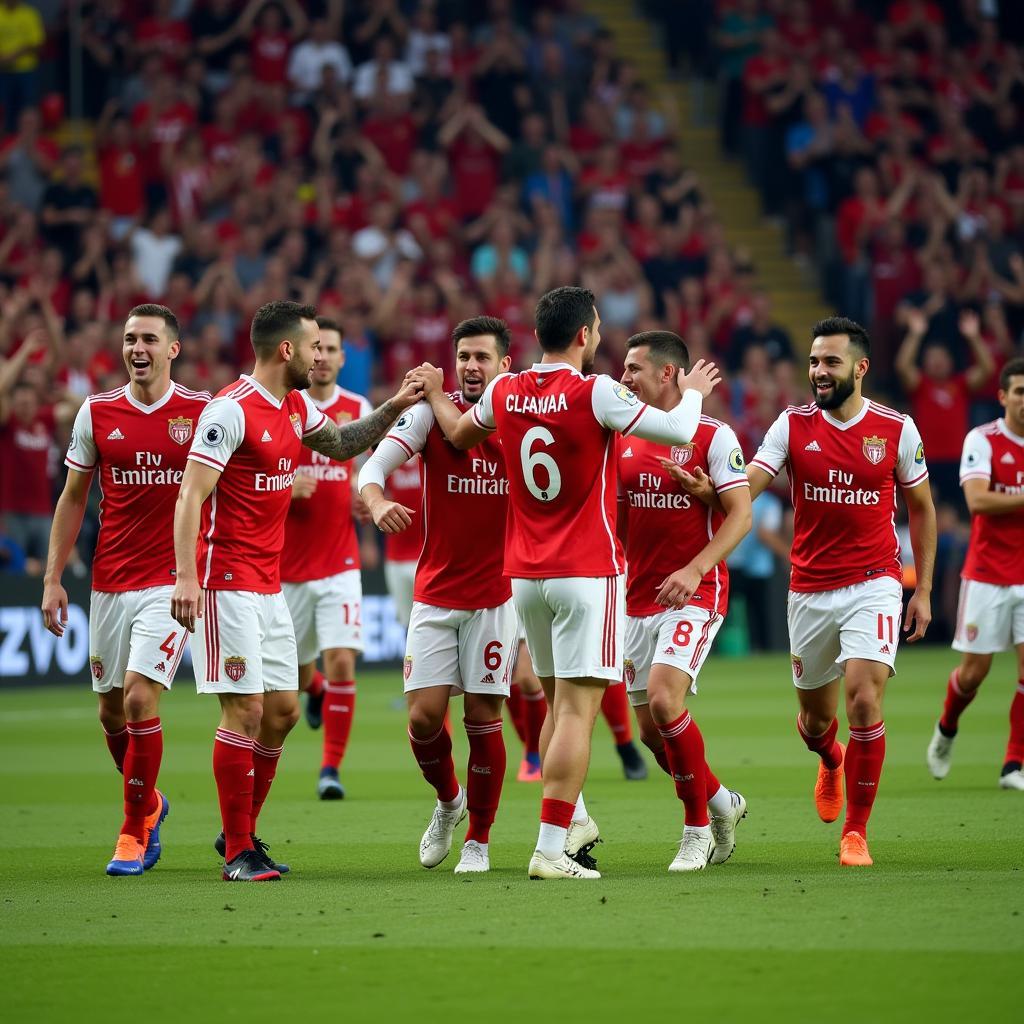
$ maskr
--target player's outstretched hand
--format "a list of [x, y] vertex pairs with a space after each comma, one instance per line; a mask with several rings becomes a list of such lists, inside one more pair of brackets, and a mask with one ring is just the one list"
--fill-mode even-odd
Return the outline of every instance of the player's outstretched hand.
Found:
[[422, 383], [423, 387], [423, 397], [428, 400], [435, 396], [443, 393], [444, 385], [443, 370], [426, 362], [410, 372], [410, 376]]
[[931, 621], [932, 617], [930, 594], [915, 591], [907, 604], [903, 628], [909, 634], [913, 625], [913, 632], [907, 638], [907, 642], [913, 643], [923, 638]]
[[292, 499], [308, 499], [315, 491], [317, 487], [317, 481], [315, 477], [305, 473], [296, 473], [293, 481], [292, 490]]
[[185, 580], [177, 579], [171, 601], [171, 613], [173, 618], [190, 632], [194, 633], [197, 620], [202, 617], [204, 608], [204, 594], [197, 580]]
[[424, 393], [424, 371], [418, 367], [407, 373], [399, 390], [391, 399], [400, 411], [408, 408], [422, 400]]
[[680, 391], [697, 390], [705, 398], [709, 396], [714, 389], [721, 381], [721, 374], [715, 363], [699, 359], [687, 374], [681, 367], [679, 371], [677, 380]]
[[370, 511], [376, 526], [383, 532], [389, 534], [400, 533], [412, 524], [413, 511], [397, 502], [383, 499], [371, 505]]
[[68, 620], [68, 598], [65, 588], [59, 583], [52, 583], [45, 586], [41, 605], [45, 627], [57, 637], [63, 636]]
[[660, 584], [656, 599], [658, 604], [671, 609], [681, 609], [687, 605], [700, 584], [702, 576], [698, 569], [691, 563], [673, 573]]
[[662, 467], [687, 493], [692, 495], [706, 505], [715, 506], [717, 499], [717, 492], [710, 478], [701, 467], [695, 467], [693, 473], [688, 472], [669, 459], [659, 457], [659, 461]]

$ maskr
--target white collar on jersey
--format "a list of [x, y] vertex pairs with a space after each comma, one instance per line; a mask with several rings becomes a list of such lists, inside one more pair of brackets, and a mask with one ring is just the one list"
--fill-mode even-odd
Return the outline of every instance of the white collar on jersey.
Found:
[[998, 430], [1009, 440], [1019, 446], [1024, 447], [1024, 437], [1020, 437], [1010, 430], [1006, 424], [1005, 417], [1001, 417], [997, 422]]
[[544, 373], [548, 373], [560, 370], [567, 370], [579, 376], [582, 376], [581, 372], [573, 366], [566, 363], [558, 362], [556, 363], [535, 363], [531, 368], [531, 372]]
[[283, 404], [283, 400], [279, 400], [254, 378], [244, 373], [239, 376], [247, 382], [252, 385], [257, 392], [276, 409], [280, 409]]
[[147, 415], [157, 411], [167, 403], [175, 392], [175, 386], [173, 380], [164, 395], [151, 405], [147, 405], [137, 400], [132, 393], [130, 384], [124, 385], [124, 394], [127, 400], [134, 408]]
[[822, 410], [823, 418], [838, 430], [844, 431], [853, 427], [863, 419], [869, 408], [869, 403], [868, 399], [862, 398], [863, 404], [861, 410], [849, 420], [844, 422], [837, 419], [826, 410]]

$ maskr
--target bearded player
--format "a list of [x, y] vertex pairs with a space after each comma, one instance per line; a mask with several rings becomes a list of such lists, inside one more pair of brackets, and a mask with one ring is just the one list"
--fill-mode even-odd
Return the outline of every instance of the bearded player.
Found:
[[168, 605], [174, 582], [173, 510], [194, 429], [211, 396], [190, 391], [171, 381], [170, 367], [180, 350], [178, 321], [170, 309], [147, 303], [131, 309], [124, 327], [122, 354], [130, 381], [126, 386], [88, 398], [77, 414], [65, 463], [69, 471], [54, 513], [42, 604], [45, 626], [59, 638], [66, 628], [68, 599], [60, 579], [81, 527], [93, 477], [98, 469], [101, 489], [100, 528], [94, 559], [90, 608], [90, 663], [107, 745], [124, 780], [124, 818], [107, 875], [140, 875], [155, 864], [161, 855], [160, 826], [170, 807], [166, 797], [155, 788], [164, 749], [159, 708], [162, 691], [170, 689], [185, 647], [186, 633], [170, 615]]
[[[286, 523], [281, 565], [282, 584], [295, 632], [301, 689], [309, 692], [314, 685], [317, 656], [322, 655], [325, 680], [317, 679], [319, 694], [311, 693], [311, 704], [319, 704], [324, 737], [317, 791], [321, 800], [342, 799], [346, 794], [338, 776], [352, 727], [356, 695], [355, 671], [356, 655], [363, 650], [361, 619], [362, 594], [358, 537], [353, 516], [353, 462], [340, 463], [304, 447], [297, 469]], [[341, 388], [335, 383], [345, 357], [339, 324], [319, 316], [320, 355], [308, 393], [315, 407], [339, 426], [367, 415], [373, 410], [365, 398]]]
[[320, 359], [320, 340], [314, 307], [278, 300], [258, 309], [249, 333], [256, 357], [255, 369], [218, 394], [202, 414], [189, 455], [173, 520], [177, 578], [171, 601], [173, 617], [194, 635], [194, 667], [198, 692], [217, 694], [222, 712], [214, 746], [213, 765], [223, 823], [223, 879], [230, 881], [279, 880], [282, 871], [256, 836], [256, 822], [270, 789], [286, 737], [299, 717], [296, 640], [280, 581], [280, 559], [295, 472], [303, 445], [341, 463], [348, 461], [377, 441], [400, 413], [420, 399], [421, 385], [410, 375], [400, 392], [370, 415], [338, 427], [305, 394]]
[[[736, 826], [747, 810], [744, 798], [722, 786], [706, 764], [703, 736], [685, 704], [727, 612], [729, 580], [725, 559], [749, 530], [752, 519], [749, 487], [740, 445], [731, 427], [704, 415], [690, 443], [669, 447], [635, 437], [619, 441], [619, 530], [627, 559], [625, 658], [626, 683], [644, 742], [672, 777], [686, 814], [678, 853], [668, 868], [671, 873], [700, 870], [710, 863], [724, 863], [734, 851]], [[688, 352], [681, 338], [670, 332], [650, 330], [628, 339], [622, 384], [650, 406], [666, 411], [679, 404], [678, 373], [689, 368]], [[700, 468], [717, 491], [724, 515], [709, 508], [682, 489], [673, 474]]]
[[1017, 686], [1010, 710], [1010, 733], [999, 783], [1000, 788], [1024, 791], [1024, 532], [1024, 358], [1007, 361], [1000, 374], [998, 399], [1004, 408], [1004, 417], [971, 430], [964, 441], [959, 477], [972, 518], [971, 537], [963, 570], [956, 632], [952, 647], [963, 654], [960, 664], [949, 677], [944, 707], [927, 752], [928, 766], [936, 780], [949, 774], [959, 719], [990, 671], [993, 654], [1014, 647], [1017, 657]]
[[[404, 671], [410, 745], [423, 775], [438, 799], [419, 847], [419, 862], [428, 869], [439, 865], [449, 854], [455, 829], [468, 813], [470, 820], [456, 874], [489, 871], [489, 834], [498, 809], [507, 759], [502, 732], [502, 706], [508, 695], [518, 629], [508, 580], [502, 573], [508, 498], [504, 451], [494, 438], [468, 453], [455, 449], [444, 435], [479, 398], [492, 380], [510, 367], [508, 326], [502, 320], [484, 316], [462, 321], [453, 332], [459, 390], [446, 397], [438, 371], [425, 380], [425, 402], [405, 413], [359, 472], [359, 489], [377, 526], [388, 535], [410, 528], [414, 511], [384, 497], [384, 480], [406, 460], [421, 455], [424, 478], [423, 504], [424, 542], [417, 568]], [[464, 694], [464, 725], [470, 745], [466, 786], [459, 783], [452, 755], [452, 739], [445, 722], [451, 695]]]
[[542, 361], [523, 373], [498, 375], [472, 409], [462, 415], [452, 434], [453, 444], [467, 450], [496, 435], [507, 454], [511, 515], [503, 570], [512, 580], [513, 597], [534, 665], [546, 693], [550, 710], [542, 736], [543, 792], [539, 838], [527, 873], [534, 879], [597, 879], [600, 873], [569, 858], [569, 831], [589, 762], [593, 726], [606, 685], [622, 679], [623, 587], [624, 558], [614, 527], [616, 511], [616, 432], [669, 444], [688, 444], [698, 427], [702, 397], [718, 382], [716, 368], [698, 363], [690, 375], [679, 373], [683, 400], [668, 412], [646, 405], [621, 384], [604, 375], [589, 375], [600, 340], [600, 322], [592, 291], [563, 286], [545, 294], [536, 305], [535, 332], [543, 352]]
[[[931, 589], [935, 555], [936, 523], [923, 447], [914, 420], [863, 397], [861, 385], [870, 365], [870, 340], [864, 328], [850, 319], [833, 316], [814, 325], [808, 372], [815, 403], [786, 409], [773, 424], [747, 470], [753, 499], [763, 491], [784, 466], [788, 469], [795, 517], [788, 615], [793, 680], [799, 703], [797, 727], [806, 747], [821, 758], [814, 798], [820, 818], [831, 823], [842, 813], [846, 785], [846, 815], [840, 843], [840, 865], [871, 866], [866, 827], [880, 782], [885, 752], [885, 727], [881, 710], [886, 683], [892, 675], [900, 635], [902, 604], [902, 576], [895, 522], [897, 484], [908, 509], [917, 585], [902, 619], [909, 643], [922, 639], [931, 620]], [[838, 740], [837, 708], [842, 691], [851, 734], [846, 748]], [[710, 494], [705, 477], [700, 485]]]

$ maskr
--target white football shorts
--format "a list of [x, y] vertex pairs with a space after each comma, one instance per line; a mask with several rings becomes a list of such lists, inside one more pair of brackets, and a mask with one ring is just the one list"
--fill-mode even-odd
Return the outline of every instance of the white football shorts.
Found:
[[568, 679], [587, 677], [619, 682], [623, 677], [624, 599], [624, 577], [572, 577], [544, 579], [512, 579], [513, 600], [524, 630], [535, 672], [538, 676]]
[[1024, 643], [1024, 586], [1003, 586], [965, 579], [961, 583], [956, 628], [952, 648], [960, 652], [978, 654], [990, 654], [1005, 651], [1011, 647]]
[[393, 602], [397, 619], [408, 629], [413, 603], [414, 586], [417, 561], [385, 561], [384, 568], [386, 586]]
[[516, 615], [510, 599], [501, 606], [478, 610], [447, 609], [416, 602], [412, 606], [404, 667], [404, 692], [447, 684], [453, 693], [491, 694], [508, 697], [516, 653]]
[[171, 615], [171, 598], [174, 588], [169, 584], [134, 591], [116, 592], [93, 591], [91, 595], [89, 621], [90, 643], [90, 662], [94, 692], [105, 693], [114, 688], [123, 688], [125, 674], [129, 671], [137, 673], [169, 689], [185, 649], [188, 633]]
[[349, 570], [326, 578], [298, 583], [282, 583], [282, 590], [288, 605], [294, 629], [299, 664], [304, 665], [315, 661], [320, 652], [336, 648], [343, 648], [361, 652], [363, 648], [361, 616], [362, 589], [360, 570]]
[[723, 616], [704, 607], [688, 605], [680, 610], [668, 609], [646, 617], [628, 616], [626, 620], [624, 676], [631, 705], [635, 707], [648, 705], [647, 683], [651, 666], [657, 664], [667, 665], [686, 674], [691, 680], [689, 693], [697, 694], [697, 678], [710, 652], [715, 638], [724, 620]]
[[256, 694], [271, 691], [294, 691], [298, 689], [298, 664], [294, 631], [284, 593], [264, 594], [246, 591], [206, 590], [203, 616], [197, 622], [192, 641], [193, 663], [198, 693]]
[[816, 689], [840, 677], [848, 660], [859, 659], [883, 663], [889, 667], [890, 676], [895, 675], [894, 664], [900, 637], [902, 606], [902, 585], [892, 577], [885, 576], [833, 590], [809, 593], [790, 591], [788, 599], [788, 622], [794, 687], [802, 689]]

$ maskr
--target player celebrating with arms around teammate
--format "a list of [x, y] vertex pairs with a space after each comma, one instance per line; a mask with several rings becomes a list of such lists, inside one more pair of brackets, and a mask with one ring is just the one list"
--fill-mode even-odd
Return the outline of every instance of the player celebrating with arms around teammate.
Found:
[[523, 373], [498, 375], [471, 410], [463, 414], [450, 435], [457, 448], [472, 448], [496, 433], [505, 450], [512, 512], [504, 564], [533, 663], [551, 706], [542, 738], [543, 792], [539, 838], [528, 872], [535, 879], [594, 879], [599, 873], [570, 859], [569, 830], [588, 767], [593, 727], [605, 686], [623, 678], [623, 552], [615, 532], [617, 489], [616, 432], [670, 445], [689, 443], [699, 426], [702, 395], [710, 393], [718, 380], [715, 366], [698, 363], [689, 375], [679, 372], [682, 401], [670, 412], [652, 408], [607, 375], [589, 375], [600, 340], [600, 322], [593, 293], [580, 287], [559, 287], [541, 297], [535, 312], [536, 335], [544, 353], [542, 361]]
[[218, 694], [222, 711], [212, 758], [223, 823], [224, 880], [277, 880], [281, 872], [255, 834], [256, 822], [272, 783], [285, 738], [299, 717], [297, 652], [292, 624], [280, 583], [280, 558], [295, 471], [302, 445], [343, 463], [375, 443], [403, 410], [420, 400], [421, 384], [410, 374], [400, 392], [367, 417], [337, 427], [305, 394], [320, 357], [315, 308], [277, 300], [257, 309], [249, 332], [256, 357], [255, 370], [220, 392], [201, 415], [173, 517], [177, 580], [171, 602], [174, 618], [194, 634], [194, 666], [198, 692]]
[[[439, 371], [431, 370], [425, 379], [424, 402], [405, 413], [362, 468], [359, 489], [378, 527], [389, 536], [411, 527], [413, 510], [384, 497], [384, 480], [404, 462], [421, 454], [425, 486], [423, 502], [424, 546], [416, 571], [414, 601], [408, 629], [405, 680], [411, 746], [424, 777], [437, 793], [437, 804], [419, 846], [421, 865], [434, 868], [448, 856], [455, 828], [469, 812], [470, 824], [456, 873], [489, 871], [489, 832], [496, 815], [505, 773], [506, 755], [502, 733], [502, 706], [509, 693], [517, 630], [509, 581], [503, 574], [508, 486], [503, 449], [492, 437], [469, 453], [455, 449], [445, 437], [464, 411], [473, 407], [493, 378], [509, 369], [509, 331], [504, 321], [483, 315], [459, 323], [453, 333], [459, 391], [445, 396]], [[444, 723], [451, 694], [465, 694], [465, 725], [470, 749], [466, 788], [459, 784], [452, 755], [452, 739]]]
[[963, 653], [962, 661], [949, 678], [944, 708], [927, 752], [927, 761], [934, 778], [941, 779], [948, 775], [959, 718], [990, 671], [993, 653], [1014, 647], [1018, 656], [1017, 687], [1010, 709], [1010, 734], [999, 783], [1003, 789], [1024, 790], [1024, 535], [1024, 358], [1007, 361], [1000, 374], [999, 399], [1005, 410], [1003, 418], [970, 430], [964, 442], [959, 478], [972, 519], [971, 537], [965, 562], [953, 649]]
[[172, 527], [174, 507], [194, 429], [211, 396], [192, 392], [171, 381], [170, 368], [180, 349], [178, 320], [170, 309], [153, 303], [133, 307], [125, 323], [122, 354], [130, 380], [126, 386], [88, 398], [77, 414], [66, 459], [69, 472], [54, 513], [42, 604], [45, 625], [60, 637], [67, 622], [68, 597], [59, 581], [82, 524], [93, 474], [99, 469], [101, 492], [100, 529], [94, 556], [90, 613], [90, 665], [99, 702], [99, 715], [115, 765], [124, 777], [124, 819], [107, 875], [139, 875], [154, 865], [161, 854], [160, 825], [170, 805], [156, 787], [163, 749], [159, 704], [162, 691], [170, 688], [186, 644], [186, 633], [170, 615], [169, 602], [174, 582]]
[[[788, 617], [793, 677], [800, 707], [796, 725], [807, 747], [821, 758], [815, 796], [819, 816], [827, 822], [836, 820], [842, 809], [845, 774], [847, 808], [840, 845], [841, 865], [872, 865], [866, 838], [867, 825], [880, 780], [885, 751], [882, 705], [886, 681], [892, 676], [901, 627], [902, 577], [895, 523], [895, 491], [898, 484], [908, 508], [917, 585], [902, 622], [911, 643], [923, 638], [931, 619], [931, 592], [936, 540], [936, 521], [921, 438], [913, 420], [862, 396], [862, 381], [869, 368], [870, 344], [866, 330], [848, 318], [832, 317], [815, 324], [808, 368], [815, 404], [785, 409], [772, 426], [748, 468], [752, 498], [761, 493], [785, 465], [788, 469], [795, 515]], [[850, 739], [847, 748], [837, 741], [840, 679], [844, 680]]]
[[[742, 451], [734, 431], [722, 422], [703, 415], [691, 443], [669, 447], [635, 437], [619, 441], [620, 499], [618, 527], [627, 558], [625, 661], [626, 683], [644, 741], [674, 780], [685, 809], [685, 822], [678, 853], [668, 869], [674, 873], [701, 870], [709, 863], [723, 863], [734, 852], [736, 823], [747, 813], [745, 799], [722, 786], [706, 764], [702, 734], [686, 707], [686, 694], [692, 690], [726, 613], [729, 582], [725, 559], [749, 530], [753, 516]], [[683, 339], [667, 331], [649, 331], [629, 338], [622, 384], [654, 408], [668, 411], [679, 403], [678, 373], [690, 366]], [[683, 469], [705, 471], [725, 510], [723, 516], [681, 490], [671, 473]], [[666, 578], [666, 567], [681, 566]]]

